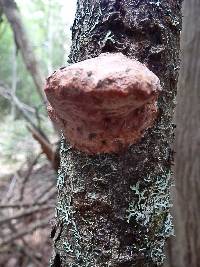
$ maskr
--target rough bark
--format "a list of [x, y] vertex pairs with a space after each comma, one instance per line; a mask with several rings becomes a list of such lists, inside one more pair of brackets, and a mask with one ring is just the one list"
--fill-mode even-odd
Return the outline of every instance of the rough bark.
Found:
[[13, 31], [14, 36], [17, 47], [20, 51], [25, 64], [27, 69], [30, 73], [32, 77], [37, 90], [42, 100], [45, 102], [45, 97], [43, 92], [44, 80], [44, 75], [43, 75], [36, 57], [34, 53], [33, 49], [27, 34], [25, 28], [21, 19], [21, 15], [17, 6], [14, 0], [0, 0], [0, 6], [1, 6], [6, 17], [10, 24]]
[[181, 27], [181, 0], [172, 1], [166, 0], [160, 1], [108, 0], [78, 0], [77, 12], [72, 31], [72, 46], [70, 59], [72, 63], [96, 56], [103, 52], [121, 52], [131, 58], [135, 58], [143, 63], [160, 78], [163, 90], [159, 98], [159, 116], [155, 124], [146, 134], [142, 141], [129, 147], [129, 149], [119, 154], [101, 154], [94, 156], [89, 156], [74, 149], [63, 139], [61, 147], [61, 165], [58, 178], [58, 198], [56, 218], [51, 235], [54, 241], [54, 253], [51, 263], [53, 267], [91, 266], [130, 267], [157, 266], [163, 262], [163, 249], [166, 238], [173, 232], [169, 211], [170, 205], [169, 195], [171, 167], [173, 153], [170, 147], [173, 139], [174, 127], [172, 120], [179, 66], [179, 34]]
[[175, 222], [176, 238], [170, 241], [169, 267], [198, 267], [200, 263], [200, 224], [199, 226], [200, 210], [199, 206], [200, 200], [200, 179], [199, 181], [200, 167], [199, 161], [200, 155], [200, 130], [199, 119], [200, 115], [199, 111], [200, 89], [199, 91], [200, 77], [200, 33], [199, 29], [200, 23], [200, 4], [199, 0], [185, 0], [183, 7], [184, 20], [181, 44], [182, 57], [182, 61], [178, 87], [178, 102], [176, 118], [177, 123], [176, 142], [176, 153], [175, 176], [176, 180], [175, 203]]

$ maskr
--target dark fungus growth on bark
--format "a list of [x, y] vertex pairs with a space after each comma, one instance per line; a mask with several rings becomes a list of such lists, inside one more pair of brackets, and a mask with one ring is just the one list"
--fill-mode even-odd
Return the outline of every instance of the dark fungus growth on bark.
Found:
[[[145, 135], [142, 139], [118, 154], [114, 153], [89, 155], [74, 148], [63, 137], [61, 147], [61, 164], [58, 177], [58, 200], [56, 210], [56, 225], [58, 238], [54, 240], [55, 255], [59, 254], [62, 267], [154, 267], [162, 264], [164, 257], [164, 246], [166, 239], [174, 232], [169, 212], [171, 204], [169, 194], [171, 183], [170, 177], [171, 173], [172, 154], [171, 145], [174, 134], [174, 126], [171, 121], [175, 105], [176, 88], [179, 65], [179, 36], [181, 28], [181, 0], [175, 0], [108, 0], [78, 0], [75, 20], [72, 30], [72, 47], [70, 57], [70, 63], [76, 63], [87, 59], [96, 57], [105, 52], [114, 53], [119, 52], [144, 64], [159, 78], [162, 88], [158, 98], [158, 104], [159, 114], [152, 127], [148, 129]], [[88, 138], [95, 139], [95, 132], [90, 132]], [[92, 78], [92, 73], [88, 71], [88, 79]], [[109, 119], [105, 122], [109, 124]]]
[[105, 53], [97, 57], [80, 62], [55, 72], [47, 79], [47, 83], [45, 91], [50, 104], [48, 108], [50, 116], [56, 122], [58, 122], [67, 140], [78, 149], [90, 154], [120, 152], [128, 146], [137, 142], [142, 138], [145, 130], [152, 126], [157, 114], [157, 97], [161, 89], [158, 77], [152, 73], [149, 69], [139, 62], [128, 58], [120, 53]]

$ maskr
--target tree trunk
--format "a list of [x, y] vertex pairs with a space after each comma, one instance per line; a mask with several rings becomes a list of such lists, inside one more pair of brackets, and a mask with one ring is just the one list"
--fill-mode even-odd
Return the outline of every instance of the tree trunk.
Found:
[[1, 6], [6, 17], [10, 24], [13, 31], [16, 44], [17, 48], [20, 49], [21, 54], [27, 69], [30, 73], [32, 77], [37, 90], [44, 103], [45, 101], [45, 97], [43, 92], [44, 80], [44, 76], [41, 71], [37, 60], [32, 47], [21, 19], [21, 15], [16, 4], [14, 0], [0, 0], [0, 6]]
[[176, 118], [177, 122], [176, 145], [176, 158], [175, 173], [176, 181], [175, 204], [175, 220], [176, 238], [170, 241], [169, 267], [198, 267], [200, 263], [200, 224], [199, 226], [200, 210], [199, 206], [200, 200], [200, 182], [199, 178], [200, 170], [199, 160], [200, 156], [199, 106], [200, 92], [199, 88], [200, 80], [200, 16], [200, 4], [199, 0], [185, 0], [183, 6], [184, 20], [182, 38], [182, 64], [178, 87], [178, 104]]
[[[17, 74], [17, 54], [16, 45], [17, 44], [13, 43], [12, 56], [12, 83], [11, 90], [13, 95], [16, 95], [18, 75]], [[11, 105], [11, 116], [13, 119], [13, 121], [16, 117], [16, 108], [15, 103], [12, 102]]]
[[146, 132], [145, 137], [138, 143], [131, 146], [121, 154], [101, 154], [94, 156], [89, 156], [71, 147], [63, 138], [61, 146], [61, 165], [58, 178], [58, 199], [56, 217], [51, 235], [54, 241], [55, 252], [52, 258], [52, 267], [92, 266], [129, 267], [134, 266], [141, 267], [145, 266], [152, 267], [162, 264], [164, 256], [163, 252], [165, 240], [173, 231], [169, 210], [170, 206], [169, 192], [171, 183], [170, 178], [173, 153], [170, 147], [173, 139], [174, 129], [172, 122], [172, 117], [175, 105], [176, 88], [179, 68], [179, 35], [181, 27], [181, 0], [171, 1], [167, 0], [159, 1], [91, 0], [78, 0], [77, 12], [72, 31], [72, 46], [70, 58], [71, 63], [94, 57], [103, 52], [121, 52], [131, 58], [135, 58], [143, 63], [160, 78], [163, 90], [159, 98], [159, 116], [154, 126]]

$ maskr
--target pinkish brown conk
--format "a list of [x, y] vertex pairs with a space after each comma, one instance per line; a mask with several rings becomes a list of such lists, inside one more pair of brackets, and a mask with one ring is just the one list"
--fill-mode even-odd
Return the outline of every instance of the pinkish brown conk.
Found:
[[157, 115], [157, 97], [161, 89], [158, 77], [145, 66], [136, 60], [130, 59], [120, 53], [105, 53], [97, 57], [80, 62], [54, 72], [47, 80], [45, 91], [49, 104], [48, 109], [51, 119], [58, 123], [68, 141], [76, 148], [89, 154], [118, 152], [132, 144], [138, 142], [144, 134], [145, 130], [152, 126]]

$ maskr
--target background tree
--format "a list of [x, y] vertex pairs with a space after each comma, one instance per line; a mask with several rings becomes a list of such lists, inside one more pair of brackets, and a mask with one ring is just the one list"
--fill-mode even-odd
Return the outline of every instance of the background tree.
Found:
[[12, 28], [14, 35], [16, 46], [20, 51], [25, 64], [33, 79], [37, 90], [39, 94], [43, 101], [45, 101], [45, 97], [42, 90], [44, 83], [44, 74], [42, 74], [42, 72], [32, 47], [21, 19], [21, 15], [14, 0], [0, 0], [0, 4], [4, 13], [6, 16]]
[[185, 0], [183, 6], [184, 19], [181, 46], [182, 55], [181, 60], [181, 69], [178, 86], [178, 103], [176, 117], [177, 124], [176, 139], [176, 153], [175, 176], [176, 180], [175, 197], [175, 204], [174, 208], [175, 214], [176, 237], [170, 242], [169, 263], [169, 267], [186, 267], [191, 266], [195, 267], [199, 266], [200, 258], [200, 228], [199, 224], [200, 212], [199, 204], [200, 200], [199, 191], [200, 193], [200, 184], [199, 179], [200, 169], [199, 158], [200, 154], [199, 107], [200, 92], [199, 88], [200, 80], [200, 33], [199, 29], [200, 23], [200, 2], [197, 0]]
[[[49, 261], [51, 246], [49, 240], [49, 220], [53, 216], [56, 190], [55, 185], [55, 173], [43, 154], [41, 154], [41, 148], [27, 129], [27, 123], [21, 110], [26, 113], [27, 117], [49, 137], [51, 144], [57, 140], [48, 119], [45, 110], [34, 83], [31, 74], [24, 63], [20, 49], [16, 49], [16, 53], [14, 53], [15, 40], [12, 28], [5, 15], [0, 5], [0, 93], [4, 93], [4, 97], [0, 94], [0, 211], [0, 245], [1, 249], [0, 258], [0, 266], [11, 267], [31, 267], [29, 266], [40, 267], [47, 266]], [[43, 72], [45, 77], [49, 74], [48, 66], [55, 68], [59, 65], [65, 63], [70, 46], [70, 18], [74, 13], [71, 7], [73, 0], [64, 1], [60, 0], [49, 1], [43, 0], [16, 0], [17, 9], [22, 25], [26, 30], [29, 42]], [[15, 116], [12, 116], [12, 103], [19, 107], [15, 110]], [[49, 38], [49, 29], [54, 38]], [[51, 27], [47, 27], [51, 16]], [[33, 134], [39, 137], [38, 133], [33, 130]], [[49, 47], [53, 47], [51, 53], [49, 53]], [[15, 59], [17, 68], [15, 68]]]
[[[38, 0], [34, 1], [28, 0], [25, 2], [22, 0], [13, 1], [9, 0], [10, 1], [5, 1], [7, 4], [12, 3], [11, 8], [12, 13], [11, 18], [12, 22], [17, 18], [12, 18], [13, 13], [20, 21], [20, 25], [23, 29], [22, 32], [25, 32], [32, 53], [36, 59], [39, 71], [43, 77], [42, 79], [48, 75], [48, 65], [52, 65], [53, 69], [66, 62], [71, 41], [70, 38], [70, 31], [69, 26], [71, 19], [60, 15], [60, 13], [65, 12], [67, 6], [61, 0], [49, 1]], [[12, 87], [12, 75], [13, 43], [15, 42], [16, 38], [10, 23], [2, 9], [3, 1], [0, 3], [1, 11], [0, 35], [1, 39], [0, 43], [1, 59], [1, 63], [0, 80], [9, 86], [7, 87]], [[41, 106], [41, 101], [37, 93], [36, 86], [33, 81], [31, 72], [27, 69], [22, 56], [23, 48], [18, 46], [17, 50], [16, 59], [18, 67], [17, 74], [16, 96], [23, 102], [31, 106], [38, 108], [39, 112], [44, 112], [45, 108]], [[9, 105], [1, 98], [1, 114], [7, 114], [9, 111]], [[47, 27], [49, 19], [55, 22], [49, 27]], [[53, 34], [53, 38], [50, 43], [48, 35]], [[49, 47], [53, 47], [53, 52], [49, 54]], [[16, 32], [18, 29], [17, 24], [15, 23]], [[23, 39], [23, 35], [19, 35], [22, 37], [17, 37]], [[72, 7], [71, 9], [71, 13], [73, 13]], [[65, 26], [66, 30], [62, 30]], [[65, 52], [67, 56], [63, 56]], [[68, 16], [71, 14], [67, 12]], [[53, 33], [49, 33], [50, 30]]]
[[172, 153], [170, 146], [173, 139], [174, 129], [172, 122], [172, 116], [174, 108], [179, 65], [179, 34], [181, 27], [181, 1], [104, 1], [78, 0], [77, 5], [77, 11], [72, 33], [72, 48], [70, 58], [70, 63], [76, 62], [99, 55], [102, 52], [121, 52], [131, 58], [135, 58], [148, 66], [160, 79], [163, 89], [159, 99], [159, 116], [153, 128], [148, 131], [142, 141], [132, 146], [126, 151], [118, 155], [114, 154], [102, 154], [94, 156], [89, 156], [74, 149], [63, 139], [61, 150], [61, 166], [58, 179], [58, 197], [56, 221], [51, 234], [54, 240], [55, 252], [52, 262], [52, 266], [124, 266], [156, 266], [163, 261], [163, 253], [164, 241], [172, 232], [171, 219], [169, 213], [169, 195]]
[[[0, 95], [10, 101], [12, 117], [15, 118], [22, 116], [29, 124], [28, 128], [34, 137], [41, 146], [43, 151], [51, 162], [58, 156], [47, 136], [53, 132], [52, 128], [49, 124], [47, 130], [45, 108], [43, 102], [45, 101], [43, 92], [44, 78], [48, 73], [57, 63], [59, 58], [59, 63], [63, 61], [64, 46], [62, 41], [64, 37], [63, 29], [65, 20], [60, 18], [58, 15], [62, 6], [60, 0], [46, 3], [42, 0], [38, 0], [33, 5], [30, 1], [26, 9], [18, 0], [18, 4], [14, 0], [5, 1], [1, 0], [0, 3], [2, 21], [1, 22], [2, 36], [1, 49], [4, 45], [4, 53], [1, 57], [2, 65], [2, 69], [0, 75]], [[26, 22], [26, 14], [36, 14], [36, 18], [34, 16]], [[23, 8], [24, 16], [23, 18], [17, 5]], [[7, 103], [1, 99], [4, 107], [8, 107]], [[12, 39], [12, 31], [13, 33], [13, 47], [9, 44]], [[13, 107], [16, 107], [15, 117], [13, 115]], [[58, 23], [51, 23], [56, 20]], [[10, 27], [7, 30], [9, 21]], [[30, 29], [27, 35], [27, 28]], [[12, 79], [10, 73], [10, 72], [12, 72]], [[5, 39], [8, 35], [8, 40]], [[40, 61], [36, 58], [41, 58]], [[18, 64], [18, 70], [16, 67]]]

